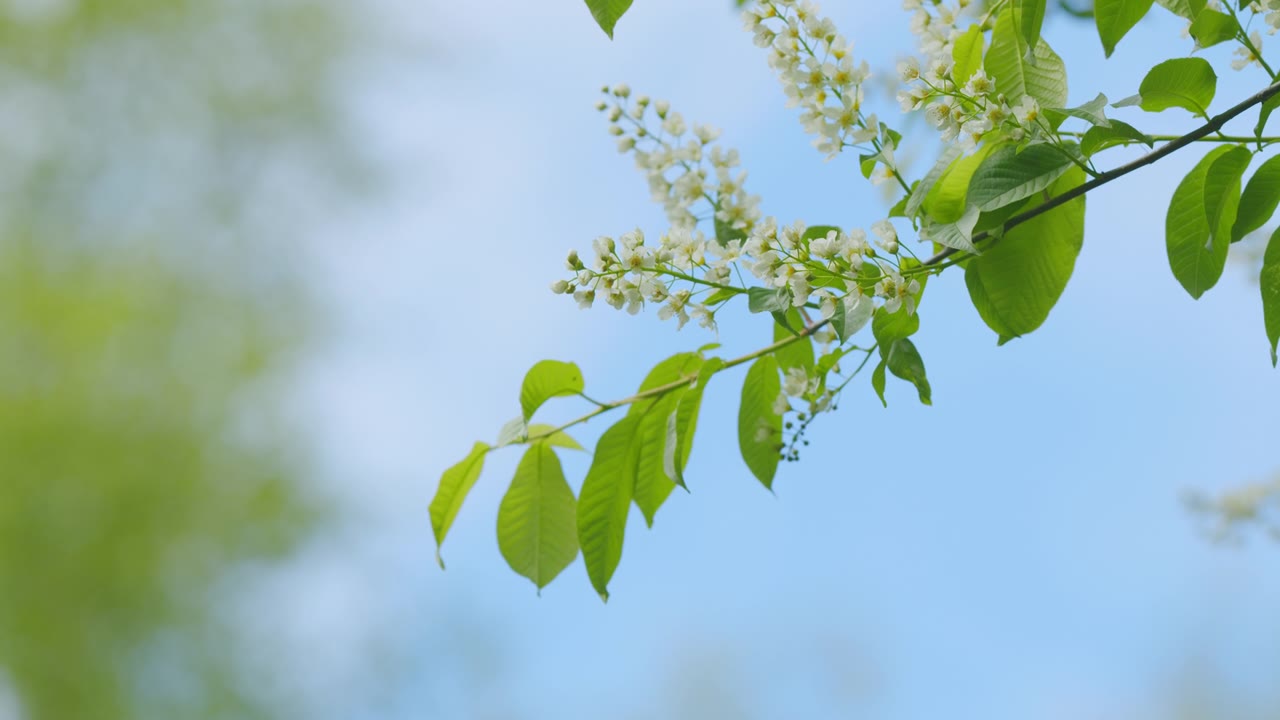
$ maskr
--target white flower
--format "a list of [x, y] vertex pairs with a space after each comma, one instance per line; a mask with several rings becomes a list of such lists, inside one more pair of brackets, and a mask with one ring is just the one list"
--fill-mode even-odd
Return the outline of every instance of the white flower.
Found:
[[782, 385], [782, 391], [785, 396], [792, 397], [800, 397], [804, 395], [808, 387], [809, 379], [805, 370], [797, 367], [787, 370]]
[[1013, 115], [1022, 125], [1027, 126], [1034, 124], [1040, 115], [1040, 109], [1037, 101], [1029, 96], [1024, 96], [1017, 105], [1012, 108]]
[[551, 285], [551, 289], [554, 294], [564, 294], [569, 291], [570, 287], [569, 283], [562, 279], [554, 281]]
[[896, 313], [900, 308], [905, 307], [908, 315], [915, 314], [916, 298], [921, 289], [919, 282], [914, 279], [907, 281], [899, 274], [892, 270], [888, 270], [876, 285], [875, 290], [876, 295], [885, 299], [884, 307], [887, 312]]
[[872, 231], [877, 235], [878, 239], [877, 244], [891, 254], [897, 254], [899, 248], [898, 235], [895, 227], [886, 219], [875, 222], [872, 226]]

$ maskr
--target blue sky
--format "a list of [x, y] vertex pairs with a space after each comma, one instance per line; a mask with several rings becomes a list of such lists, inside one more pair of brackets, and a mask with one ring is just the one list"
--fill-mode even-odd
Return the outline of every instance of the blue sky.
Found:
[[[594, 397], [625, 395], [660, 358], [715, 339], [704, 331], [598, 309], [586, 313], [547, 291], [567, 249], [639, 226], [656, 235], [665, 224], [629, 159], [618, 155], [593, 104], [600, 84], [622, 81], [724, 131], [722, 143], [738, 147], [766, 214], [866, 228], [888, 207], [847, 157], [827, 163], [810, 147], [759, 51], [726, 3], [639, 0], [608, 43], [580, 3], [383, 3], [421, 61], [359, 68], [358, 121], [395, 172], [387, 194], [332, 229], [323, 272], [338, 316], [334, 340], [311, 374], [306, 409], [318, 430], [325, 473], [351, 493], [356, 523], [318, 546], [299, 634], [334, 639], [314, 647], [315, 686], [381, 681], [371, 717], [708, 717], [703, 701], [728, 718], [1161, 718], [1184, 696], [1224, 696], [1235, 714], [1280, 703], [1273, 688], [1280, 661], [1278, 548], [1259, 539], [1228, 548], [1209, 543], [1181, 501], [1183, 490], [1218, 491], [1275, 474], [1280, 378], [1269, 365], [1257, 293], [1244, 264], [1230, 266], [1219, 286], [1195, 303], [1169, 274], [1162, 239], [1167, 198], [1201, 151], [1186, 151], [1089, 196], [1085, 246], [1066, 294], [1041, 331], [1000, 348], [972, 308], [957, 273], [930, 283], [918, 338], [934, 390], [934, 407], [920, 407], [909, 385], [891, 382], [885, 411], [864, 382], [814, 428], [803, 462], [782, 467], [772, 496], [752, 479], [736, 452], [735, 415], [741, 372], [718, 377], [709, 388], [688, 478], [693, 493], [673, 495], [650, 532], [635, 513], [607, 607], [593, 594], [579, 560], [539, 597], [498, 554], [493, 521], [519, 452], [493, 455], [446, 543], [447, 573], [436, 568], [426, 508], [441, 472], [513, 416], [524, 370], [543, 357], [577, 361]], [[1052, 17], [1044, 35], [1068, 62], [1073, 102], [1134, 94], [1147, 67], [1191, 50], [1172, 17], [1157, 8], [1107, 62], [1090, 24]], [[828, 3], [826, 9], [874, 69], [887, 73], [913, 47], [898, 3]], [[761, 345], [770, 331], [760, 316], [721, 320], [727, 357]], [[1260, 71], [1224, 72], [1216, 110], [1263, 86]], [[1123, 111], [1117, 115], [1153, 133], [1190, 128], [1190, 117]], [[587, 469], [586, 457], [563, 458], [575, 488]], [[582, 409], [564, 400], [550, 412], [566, 419]], [[578, 436], [591, 443], [607, 423], [591, 423]], [[356, 713], [330, 692], [334, 717]], [[366, 638], [389, 636], [374, 649], [353, 652]], [[372, 653], [388, 659], [387, 671], [367, 667]], [[913, 125], [930, 153], [932, 131]]]

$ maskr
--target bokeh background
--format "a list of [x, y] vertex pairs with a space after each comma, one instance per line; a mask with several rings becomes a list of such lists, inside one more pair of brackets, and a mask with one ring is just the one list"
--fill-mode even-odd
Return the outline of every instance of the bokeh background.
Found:
[[[1202, 301], [1192, 302], [1168, 273], [1163, 246], [1164, 203], [1199, 154], [1188, 150], [1090, 196], [1085, 248], [1065, 297], [1042, 331], [998, 349], [952, 273], [930, 285], [919, 342], [935, 389], [935, 407], [919, 407], [909, 386], [891, 384], [887, 411], [864, 383], [810, 431], [813, 444], [765, 493], [738, 459], [734, 432], [738, 374], [712, 382], [688, 476], [694, 492], [673, 497], [650, 532], [635, 520], [607, 607], [594, 595], [578, 562], [539, 597], [498, 555], [493, 519], [519, 453], [494, 454], [444, 546], [450, 570], [436, 567], [426, 508], [441, 472], [515, 414], [524, 369], [543, 357], [578, 361], [594, 397], [625, 395], [657, 359], [716, 339], [702, 330], [574, 306], [547, 291], [567, 249], [638, 226], [657, 234], [663, 216], [591, 107], [601, 84], [623, 81], [725, 131], [770, 215], [865, 228], [888, 206], [847, 157], [826, 164], [811, 148], [728, 1], [639, 0], [608, 43], [579, 2], [471, 4], [426, 0], [3, 0], [0, 16], [0, 719], [249, 718], [1272, 718], [1280, 716], [1280, 548], [1254, 527], [1222, 528], [1187, 500], [1273, 479], [1280, 465], [1280, 378], [1269, 365], [1256, 286], [1256, 242]], [[1072, 101], [1129, 96], [1154, 62], [1192, 51], [1178, 20], [1156, 9], [1104, 63], [1092, 25], [1057, 13], [1044, 33], [1069, 63]], [[858, 54], [886, 74], [913, 45], [897, 2], [826, 2]], [[767, 320], [722, 317], [722, 340], [733, 355], [767, 341]], [[1222, 76], [1216, 107], [1225, 107], [1265, 82], [1256, 70]], [[1121, 115], [1152, 133], [1187, 129], [1188, 117]], [[933, 133], [904, 119], [926, 163]], [[586, 457], [565, 458], [575, 486], [586, 471]], [[872, 103], [896, 118], [887, 88]]]

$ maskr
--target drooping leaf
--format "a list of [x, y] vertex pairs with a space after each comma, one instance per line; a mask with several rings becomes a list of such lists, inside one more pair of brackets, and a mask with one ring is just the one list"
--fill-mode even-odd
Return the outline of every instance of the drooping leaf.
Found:
[[1255, 128], [1255, 136], [1260, 139], [1264, 133], [1266, 125], [1272, 113], [1278, 108], [1280, 108], [1280, 95], [1274, 95], [1264, 101], [1260, 109], [1259, 118]]
[[1106, 56], [1110, 57], [1118, 43], [1149, 11], [1153, 0], [1094, 0], [1094, 18]]
[[637, 420], [635, 416], [629, 415], [605, 431], [597, 443], [593, 461], [584, 481], [577, 505], [577, 522], [578, 538], [588, 574], [593, 586], [604, 601], [608, 599], [607, 586], [620, 562], [627, 520], [634, 490], [635, 476], [631, 453], [631, 446]]
[[584, 388], [584, 381], [580, 370], [575, 364], [551, 360], [545, 360], [535, 364], [526, 374], [522, 387], [520, 398], [524, 420], [527, 422], [541, 405], [551, 398], [580, 394]]
[[1248, 182], [1241, 196], [1236, 219], [1232, 229], [1231, 239], [1233, 243], [1242, 239], [1248, 234], [1261, 227], [1272, 217], [1280, 203], [1280, 156], [1271, 157], [1261, 165]]
[[931, 388], [927, 379], [923, 360], [913, 342], [905, 338], [894, 341], [885, 359], [888, 368], [894, 375], [915, 385], [921, 403], [925, 405], [931, 405]]
[[1266, 333], [1270, 343], [1273, 368], [1278, 364], [1277, 348], [1280, 343], [1280, 231], [1276, 231], [1270, 239], [1264, 258], [1260, 279]]
[[515, 572], [531, 580], [539, 590], [547, 585], [576, 558], [578, 551], [576, 520], [576, 502], [572, 490], [565, 479], [559, 459], [547, 444], [539, 442], [532, 445], [521, 460], [513, 480], [499, 507], [497, 526], [499, 549], [509, 565]]
[[872, 324], [873, 334], [881, 349], [882, 354], [886, 353], [896, 340], [904, 339], [913, 335], [919, 330], [920, 324], [919, 314], [907, 314], [904, 308], [900, 308], [898, 312], [890, 313], [883, 307], [879, 307], [875, 312]]
[[[783, 372], [795, 368], [800, 368], [808, 372], [812, 370], [814, 362], [813, 343], [811, 337], [805, 337], [789, 344], [777, 350], [774, 354]], [[798, 335], [805, 327], [802, 317], [797, 309], [791, 308], [785, 315], [787, 327], [775, 322], [773, 328], [773, 342], [779, 342]]]
[[1007, 96], [1009, 104], [1014, 105], [1024, 96], [1030, 96], [1045, 108], [1065, 107], [1067, 101], [1067, 79], [1064, 62], [1041, 37], [1034, 46], [1034, 55], [1028, 55], [1028, 45], [1014, 19], [1011, 9], [1005, 9], [998, 18], [984, 64], [987, 74], [995, 80], [997, 90]]
[[481, 474], [485, 456], [489, 449], [488, 444], [477, 442], [469, 454], [461, 461], [445, 471], [440, 481], [436, 494], [429, 507], [429, 513], [437, 546], [436, 556], [439, 564], [444, 567], [440, 549], [468, 493]]
[[681, 388], [669, 392], [649, 403], [635, 415], [637, 419], [631, 450], [632, 461], [635, 467], [635, 486], [633, 497], [647, 524], [651, 528], [657, 512], [675, 488], [675, 480], [665, 471], [665, 460], [669, 418], [676, 414], [679, 402], [688, 389]]
[[936, 223], [926, 223], [920, 233], [921, 239], [933, 242], [943, 246], [966, 252], [978, 253], [972, 240], [976, 226], [981, 216], [981, 212], [976, 205], [970, 204], [963, 215], [954, 222], [942, 224]]
[[1045, 189], [1075, 164], [1062, 151], [1046, 142], [1031, 146], [1019, 153], [1014, 146], [1005, 146], [990, 154], [973, 175], [968, 192], [968, 203], [984, 211], [991, 211], [1031, 196]]
[[1172, 197], [1166, 219], [1166, 243], [1170, 266], [1175, 277], [1193, 298], [1198, 298], [1218, 281], [1224, 269], [1240, 195], [1240, 180], [1250, 158], [1249, 150], [1239, 147], [1225, 146], [1210, 151], [1179, 184]]
[[982, 65], [985, 37], [980, 24], [975, 23], [965, 32], [960, 35], [953, 43], [953, 59], [952, 78], [957, 87], [963, 88], [971, 77]]
[[[1043, 323], [1065, 288], [1083, 241], [1085, 198], [1080, 197], [1011, 229], [982, 255], [971, 259], [966, 269], [965, 279], [974, 305], [985, 322], [999, 335], [1001, 342], [1033, 331]], [[1047, 189], [1050, 196], [1059, 195], [1084, 182], [1084, 172], [1074, 167]], [[1038, 200], [1028, 204], [1027, 211], [1044, 201]]]
[[586, 0], [587, 5], [600, 28], [612, 39], [615, 26], [618, 20], [622, 17], [632, 4], [632, 0]]
[[1171, 59], [1158, 64], [1148, 72], [1140, 86], [1139, 92], [1141, 109], [1151, 112], [1158, 112], [1175, 107], [1185, 109], [1196, 115], [1208, 118], [1208, 109], [1216, 92], [1216, 76], [1210, 63], [1201, 57]]
[[1134, 143], [1140, 143], [1151, 147], [1155, 146], [1152, 138], [1126, 123], [1112, 119], [1109, 123], [1109, 127], [1095, 126], [1086, 131], [1080, 143], [1081, 151], [1084, 156], [1089, 157], [1109, 147]]
[[887, 361], [882, 358], [874, 370], [871, 379], [872, 386], [880, 400], [883, 406], [887, 408], [887, 402], [885, 398]]
[[870, 322], [876, 309], [874, 301], [870, 298], [858, 292], [852, 292], [837, 301], [836, 310], [831, 320], [833, 328], [841, 343], [845, 342]]
[[712, 376], [723, 368], [724, 362], [719, 358], [710, 358], [700, 368], [696, 382], [680, 398], [676, 411], [668, 417], [667, 435], [664, 450], [664, 468], [667, 474], [674, 482], [682, 487], [686, 487], [683, 473], [691, 454], [703, 395], [707, 384]]
[[744, 460], [755, 477], [767, 488], [771, 487], [781, 455], [782, 443], [782, 417], [775, 412], [774, 405], [781, 392], [778, 361], [772, 356], [767, 355], [756, 360], [747, 372], [742, 391], [738, 422], [739, 445]]
[[[1011, 7], [1014, 24], [1018, 29], [1025, 48], [1035, 48], [1039, 42], [1046, 8], [1046, 0], [1012, 0]], [[1034, 63], [1034, 57], [1030, 60]]]
[[1235, 39], [1238, 31], [1235, 19], [1230, 15], [1211, 9], [1206, 8], [1198, 14], [1189, 29], [1189, 33], [1195, 40], [1198, 47], [1203, 49], [1217, 44]]

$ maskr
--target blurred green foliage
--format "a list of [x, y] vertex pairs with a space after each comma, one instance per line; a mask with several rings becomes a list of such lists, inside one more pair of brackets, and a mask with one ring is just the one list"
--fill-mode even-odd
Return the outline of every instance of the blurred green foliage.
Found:
[[315, 0], [14, 0], [0, 4], [0, 393], [0, 717], [10, 692], [28, 720], [278, 716], [282, 705], [258, 696], [236, 661], [240, 640], [224, 605], [239, 568], [287, 557], [325, 515], [315, 493], [302, 480], [285, 404], [287, 372], [309, 328], [301, 231], [355, 167], [334, 98], [334, 73], [355, 31], [337, 3]]

